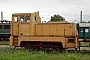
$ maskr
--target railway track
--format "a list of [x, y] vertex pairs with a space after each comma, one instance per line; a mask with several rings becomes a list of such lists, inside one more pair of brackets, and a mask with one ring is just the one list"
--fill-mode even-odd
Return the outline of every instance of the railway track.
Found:
[[8, 44], [2, 45], [4, 44], [0, 44], [0, 48], [11, 48]]
[[[4, 44], [0, 44], [0, 48], [14, 48], [13, 46], [9, 46], [8, 44], [2, 45]], [[90, 50], [90, 47], [80, 47], [80, 51], [81, 50]], [[67, 48], [69, 49], [65, 49], [68, 50], [76, 50], [73, 48]], [[21, 47], [16, 47], [16, 48], [20, 48]], [[77, 49], [78, 51], [79, 49], [79, 48]]]

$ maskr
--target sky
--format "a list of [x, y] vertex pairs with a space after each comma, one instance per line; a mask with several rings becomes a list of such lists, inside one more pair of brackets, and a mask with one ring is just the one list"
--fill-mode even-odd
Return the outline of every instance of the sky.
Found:
[[[59, 14], [64, 17], [67, 21], [72, 22], [80, 22], [80, 12], [81, 10], [83, 15], [82, 16], [82, 20], [85, 21], [89, 21], [90, 19], [90, 0], [0, 0], [0, 11], [3, 11], [3, 19], [10, 20], [11, 20], [13, 12], [14, 13], [19, 13], [17, 12], [21, 13], [30, 12], [28, 13], [32, 12], [36, 12], [39, 11], [40, 12], [40, 16], [43, 22], [44, 21], [49, 21], [51, 16], [53, 16], [55, 14]], [[0, 14], [1, 15], [1, 12]], [[1, 17], [0, 18], [1, 20]], [[43, 17], [45, 18], [42, 18]]]

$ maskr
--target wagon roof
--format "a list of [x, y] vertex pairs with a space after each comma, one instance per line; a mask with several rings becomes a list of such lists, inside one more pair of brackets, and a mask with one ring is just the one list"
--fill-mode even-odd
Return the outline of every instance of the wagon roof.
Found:
[[90, 27], [90, 23], [79, 23], [79, 26], [82, 27]]

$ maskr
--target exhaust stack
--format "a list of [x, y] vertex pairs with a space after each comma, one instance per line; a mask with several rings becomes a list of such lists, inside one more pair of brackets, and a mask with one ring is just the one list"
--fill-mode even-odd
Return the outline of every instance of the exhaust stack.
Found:
[[3, 21], [3, 12], [1, 10], [1, 21]]
[[80, 11], [80, 23], [82, 23], [82, 11]]

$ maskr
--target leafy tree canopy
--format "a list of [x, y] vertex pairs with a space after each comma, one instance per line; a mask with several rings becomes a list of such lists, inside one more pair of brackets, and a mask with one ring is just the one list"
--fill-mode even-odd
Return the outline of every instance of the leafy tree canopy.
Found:
[[54, 14], [54, 16], [51, 16], [51, 21], [65, 21], [65, 18], [57, 14]]

